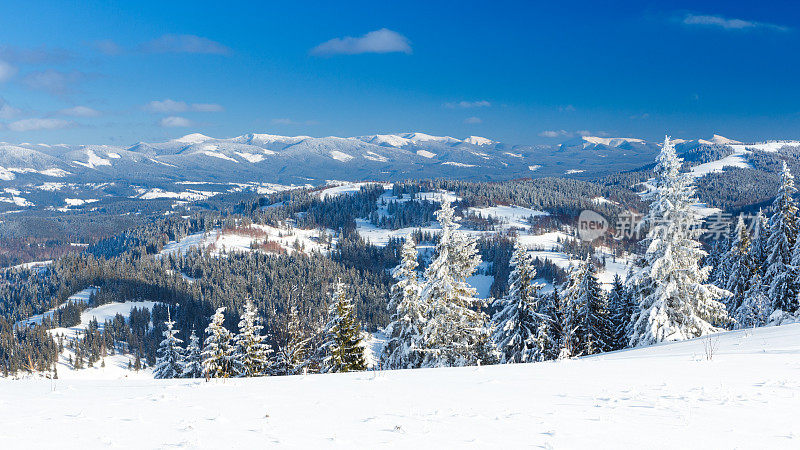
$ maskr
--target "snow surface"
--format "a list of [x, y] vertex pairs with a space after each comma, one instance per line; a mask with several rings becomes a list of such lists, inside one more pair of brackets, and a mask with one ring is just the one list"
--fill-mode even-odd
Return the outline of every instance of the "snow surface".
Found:
[[[610, 448], [759, 448], [782, 449], [797, 448], [800, 437], [796, 414], [800, 398], [800, 324], [723, 333], [711, 337], [573, 360], [531, 364], [221, 380], [86, 379], [20, 380], [0, 379], [0, 444], [4, 448], [231, 448], [260, 448], [274, 446], [293, 448]], [[717, 346], [712, 360], [705, 360], [704, 348], [708, 342]]]
[[549, 213], [518, 206], [513, 205], [509, 206], [501, 206], [477, 208], [473, 207], [469, 208], [470, 213], [478, 214], [484, 218], [492, 217], [500, 220], [503, 224], [495, 227], [503, 230], [511, 228], [527, 229], [531, 227], [528, 221], [529, 217], [538, 217], [550, 215]]
[[334, 159], [341, 162], [347, 162], [355, 158], [353, 156], [343, 152], [334, 150], [330, 152], [330, 156]]
[[725, 167], [752, 168], [751, 164], [746, 159], [744, 151], [737, 151], [732, 154], [718, 160], [705, 163], [695, 166], [692, 168], [690, 173], [692, 177], [700, 177], [710, 173], [716, 173], [723, 172]]
[[[184, 254], [193, 248], [212, 248], [212, 255], [220, 256], [230, 252], [253, 252], [252, 245], [262, 243], [265, 239], [278, 244], [288, 253], [295, 252], [295, 244], [299, 245], [305, 252], [317, 251], [324, 254], [328, 252], [327, 246], [321, 244], [319, 238], [321, 230], [316, 229], [310, 230], [292, 227], [285, 224], [279, 227], [274, 227], [266, 225], [255, 224], [251, 226], [257, 233], [253, 235], [235, 230], [212, 230], [207, 233], [197, 233], [185, 237], [178, 242], [172, 241], [165, 245], [158, 256], [174, 254]], [[336, 233], [331, 230], [325, 230], [332, 237]], [[337, 240], [333, 239], [334, 245]]]

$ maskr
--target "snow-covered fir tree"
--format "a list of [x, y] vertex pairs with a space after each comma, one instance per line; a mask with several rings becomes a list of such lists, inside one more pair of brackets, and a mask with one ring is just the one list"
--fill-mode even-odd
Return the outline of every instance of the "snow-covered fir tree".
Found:
[[707, 266], [701, 267], [700, 262], [706, 254], [697, 239], [702, 231], [698, 225], [698, 219], [691, 207], [696, 203], [693, 181], [687, 174], [681, 173], [682, 160], [677, 157], [673, 145], [667, 136], [657, 159], [655, 196], [645, 221], [649, 228], [645, 242], [647, 246], [642, 265], [628, 280], [638, 306], [632, 318], [631, 346], [648, 345], [659, 342], [689, 339], [717, 331], [719, 326], [729, 323], [730, 319], [723, 304], [719, 300], [730, 294], [712, 284], [706, 284], [711, 268]]
[[492, 319], [493, 341], [501, 356], [500, 361], [504, 363], [519, 363], [543, 361], [551, 354], [556, 344], [551, 338], [550, 318], [541, 313], [546, 298], [542, 298], [540, 291], [545, 285], [535, 282], [536, 273], [531, 254], [517, 241], [510, 263], [512, 269], [508, 278], [509, 292], [505, 297], [498, 300], [499, 309]]
[[400, 264], [393, 270], [393, 277], [397, 280], [391, 289], [391, 296], [388, 308], [392, 313], [392, 322], [386, 327], [386, 332], [389, 339], [384, 348], [381, 357], [381, 367], [388, 369], [402, 369], [417, 368], [421, 366], [424, 354], [420, 351], [422, 344], [422, 335], [425, 322], [426, 309], [421, 297], [421, 286], [418, 280], [417, 267], [417, 248], [412, 238], [408, 237], [403, 245]]
[[270, 375], [272, 367], [271, 358], [273, 351], [270, 345], [266, 342], [266, 336], [261, 335], [262, 327], [259, 323], [258, 311], [252, 301], [248, 300], [245, 305], [245, 309], [238, 324], [239, 330], [233, 341], [235, 346], [232, 360], [234, 373], [240, 377], [248, 377]]
[[159, 345], [154, 372], [155, 378], [160, 379], [177, 378], [182, 376], [184, 369], [184, 351], [180, 344], [184, 342], [176, 336], [179, 330], [174, 329], [175, 321], [172, 321], [168, 311], [168, 319], [164, 322], [166, 327], [163, 333], [164, 338]]
[[323, 362], [322, 372], [346, 372], [366, 370], [366, 362], [360, 328], [356, 315], [355, 307], [347, 294], [343, 283], [337, 283], [329, 313], [330, 318], [325, 331], [327, 339], [323, 347], [326, 356]]
[[232, 342], [232, 335], [224, 325], [224, 317], [225, 307], [221, 307], [216, 310], [211, 322], [206, 329], [207, 336], [204, 344], [204, 348], [202, 353], [203, 359], [203, 367], [205, 376], [209, 378], [226, 378], [234, 375], [233, 366], [233, 356], [234, 348]]
[[753, 265], [750, 259], [750, 252], [751, 238], [745, 225], [743, 216], [740, 214], [731, 241], [731, 246], [726, 254], [725, 263], [729, 265], [728, 278], [722, 286], [732, 294], [724, 300], [729, 314], [733, 316], [741, 304], [746, 293], [750, 288], [750, 284], [753, 273]]
[[762, 279], [766, 272], [767, 265], [766, 262], [770, 252], [768, 248], [769, 232], [769, 227], [768, 222], [761, 209], [753, 219], [751, 228], [752, 232], [750, 242], [748, 259], [750, 262], [753, 273], [760, 275]]
[[765, 291], [766, 289], [760, 275], [756, 272], [752, 278], [749, 289], [743, 296], [742, 301], [735, 312], [734, 317], [736, 322], [735, 327], [739, 329], [746, 328], [752, 328], [766, 325], [772, 312], [771, 302]]
[[620, 276], [616, 274], [609, 293], [607, 299], [611, 329], [610, 350], [619, 350], [627, 347], [630, 339], [630, 332], [631, 318], [634, 312], [636, 306], [633, 301]]
[[458, 226], [454, 219], [454, 209], [446, 197], [442, 200], [441, 209], [436, 212], [437, 219], [442, 229], [436, 249], [436, 256], [425, 272], [425, 281], [421, 295], [427, 309], [427, 316], [423, 331], [424, 367], [461, 366], [473, 365], [494, 357], [490, 337], [490, 331], [486, 326], [488, 318], [481, 309], [486, 303], [477, 298], [477, 291], [467, 283], [466, 279], [473, 274], [482, 260], [477, 251], [475, 239], [465, 234], [455, 232]]
[[562, 296], [562, 315], [564, 335], [560, 344], [564, 356], [568, 355], [572, 357], [595, 354], [610, 350], [612, 338], [612, 327], [606, 302], [606, 298], [597, 278], [594, 263], [588, 258], [573, 265], [570, 271], [570, 278]]
[[196, 334], [194, 329], [192, 329], [187, 346], [184, 359], [183, 378], [201, 378], [203, 375], [202, 356], [199, 337]]
[[285, 375], [294, 375], [301, 374], [308, 363], [307, 358], [308, 346], [310, 339], [303, 331], [296, 306], [292, 305], [289, 310], [288, 316], [286, 322], [286, 340], [285, 344], [281, 345], [278, 352], [276, 365], [278, 373]]
[[784, 161], [779, 190], [773, 205], [773, 214], [769, 222], [770, 234], [767, 246], [769, 253], [766, 262], [765, 280], [769, 283], [768, 295], [771, 301], [773, 309], [788, 312], [795, 308], [798, 293], [797, 282], [792, 264], [792, 255], [797, 235], [797, 221], [798, 207], [793, 197], [796, 190], [794, 183], [794, 178]]

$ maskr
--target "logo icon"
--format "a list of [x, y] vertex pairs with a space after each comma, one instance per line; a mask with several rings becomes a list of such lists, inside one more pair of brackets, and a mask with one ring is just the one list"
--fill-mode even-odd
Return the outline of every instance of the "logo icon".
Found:
[[577, 227], [578, 227], [578, 234], [581, 240], [588, 242], [590, 242], [600, 237], [605, 234], [608, 227], [608, 222], [603, 216], [594, 211], [588, 210], [583, 210], [579, 215]]

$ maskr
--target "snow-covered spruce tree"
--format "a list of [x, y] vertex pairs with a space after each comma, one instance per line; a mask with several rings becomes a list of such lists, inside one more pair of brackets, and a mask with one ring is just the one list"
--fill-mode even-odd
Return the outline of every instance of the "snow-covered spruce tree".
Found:
[[417, 273], [417, 248], [412, 238], [408, 237], [403, 245], [400, 264], [394, 269], [392, 274], [397, 281], [391, 288], [391, 296], [388, 308], [392, 313], [392, 322], [386, 327], [386, 332], [389, 339], [384, 348], [381, 357], [381, 367], [385, 369], [407, 369], [420, 367], [424, 355], [420, 350], [422, 346], [422, 334], [425, 321], [426, 308], [420, 296], [421, 288]]
[[[769, 238], [769, 225], [761, 210], [760, 210], [753, 220], [751, 241], [749, 251], [749, 259], [753, 273], [762, 276], [758, 283], [763, 283], [763, 276], [765, 275], [767, 266], [766, 262], [770, 252], [767, 246]], [[751, 287], [754, 285], [751, 282]]]
[[609, 317], [611, 324], [611, 333], [610, 350], [619, 350], [627, 347], [630, 339], [630, 332], [631, 318], [634, 312], [636, 306], [632, 300], [630, 293], [625, 286], [618, 274], [616, 274], [612, 286], [607, 298]]
[[424, 353], [423, 366], [428, 367], [459, 366], [475, 365], [480, 361], [486, 362], [494, 357], [490, 337], [490, 331], [486, 326], [488, 317], [481, 309], [486, 304], [477, 297], [477, 291], [467, 283], [466, 279], [474, 273], [481, 260], [477, 251], [475, 239], [465, 234], [454, 232], [458, 227], [454, 220], [454, 210], [448, 199], [444, 198], [436, 216], [442, 229], [436, 249], [436, 257], [425, 271], [425, 280], [421, 296], [427, 307], [427, 316], [423, 331], [423, 349]]
[[773, 205], [774, 212], [769, 222], [770, 234], [767, 244], [770, 253], [767, 258], [766, 265], [765, 279], [769, 284], [768, 295], [771, 301], [773, 309], [789, 312], [795, 308], [798, 293], [797, 282], [792, 265], [792, 254], [797, 235], [797, 221], [798, 207], [792, 195], [796, 192], [793, 175], [789, 171], [788, 165], [784, 162], [779, 190]]
[[732, 239], [731, 246], [726, 255], [725, 262], [729, 265], [728, 278], [722, 286], [731, 293], [731, 296], [726, 298], [725, 301], [729, 315], [733, 316], [741, 304], [746, 293], [749, 289], [753, 271], [752, 264], [750, 260], [750, 252], [751, 238], [745, 225], [743, 216], [739, 215]]
[[175, 323], [171, 318], [168, 308], [168, 320], [164, 322], [167, 328], [163, 331], [164, 338], [161, 342], [157, 353], [156, 364], [154, 370], [154, 376], [158, 379], [177, 378], [182, 376], [184, 369], [184, 353], [183, 348], [179, 345], [184, 342], [175, 335], [180, 331], [173, 328]]
[[303, 331], [296, 306], [291, 305], [286, 322], [286, 343], [280, 347], [277, 357], [277, 369], [280, 374], [287, 375], [294, 375], [301, 374], [308, 363], [307, 357], [308, 345], [310, 339]]
[[233, 354], [234, 348], [232, 344], [232, 334], [224, 327], [224, 315], [225, 307], [221, 307], [216, 310], [211, 322], [206, 330], [207, 337], [204, 343], [204, 348], [202, 353], [203, 359], [203, 367], [205, 376], [209, 378], [227, 378], [234, 375], [232, 364]]
[[612, 338], [612, 327], [606, 302], [605, 294], [599, 284], [593, 262], [588, 258], [573, 265], [570, 271], [570, 277], [567, 286], [562, 295], [564, 316], [563, 321], [564, 337], [561, 344], [564, 353], [571, 357], [595, 354], [610, 350]]
[[346, 372], [366, 370], [366, 361], [362, 344], [360, 327], [356, 315], [355, 307], [347, 294], [343, 283], [337, 283], [329, 313], [330, 319], [326, 327], [327, 340], [323, 346], [325, 353], [322, 370], [326, 373], [333, 372]]
[[233, 341], [235, 346], [232, 360], [234, 373], [240, 377], [249, 377], [270, 375], [272, 367], [271, 358], [273, 351], [270, 345], [265, 342], [266, 336], [261, 335], [262, 327], [259, 323], [258, 311], [252, 301], [248, 300], [245, 305], [245, 309], [238, 324], [239, 330]]
[[531, 255], [518, 241], [510, 261], [512, 269], [508, 278], [509, 292], [505, 297], [498, 300], [499, 308], [491, 321], [494, 333], [492, 339], [500, 355], [501, 363], [520, 363], [542, 361], [549, 355], [555, 345], [550, 338], [549, 318], [541, 313], [543, 299], [540, 292], [544, 285], [535, 282], [536, 274]]
[[700, 267], [700, 262], [705, 255], [697, 239], [702, 231], [697, 225], [698, 219], [691, 206], [696, 203], [692, 178], [680, 172], [682, 160], [677, 157], [673, 146], [667, 136], [657, 159], [655, 196], [645, 221], [649, 229], [645, 241], [647, 248], [640, 268], [627, 280], [638, 306], [632, 318], [631, 346], [649, 345], [657, 342], [683, 340], [693, 338], [717, 331], [719, 326], [729, 323], [730, 319], [723, 304], [719, 300], [730, 293], [706, 282], [712, 267]]
[[199, 338], [196, 334], [194, 328], [192, 330], [186, 350], [184, 367], [183, 372], [183, 378], [201, 378], [203, 374], [202, 358]]
[[738, 329], [759, 327], [765, 325], [768, 321], [772, 310], [771, 303], [765, 291], [765, 287], [760, 275], [757, 273], [753, 275], [749, 290], [743, 296], [742, 302], [735, 312], [734, 318], [736, 321], [735, 327]]

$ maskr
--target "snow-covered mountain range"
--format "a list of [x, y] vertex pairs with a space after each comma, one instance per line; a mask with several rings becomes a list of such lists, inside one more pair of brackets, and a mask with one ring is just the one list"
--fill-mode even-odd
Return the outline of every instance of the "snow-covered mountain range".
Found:
[[[632, 170], [652, 163], [661, 143], [641, 139], [583, 136], [555, 145], [512, 145], [477, 136], [460, 139], [414, 132], [348, 137], [283, 136], [267, 134], [251, 134], [221, 139], [198, 134], [191, 134], [165, 142], [151, 143], [140, 142], [132, 146], [0, 143], [0, 210], [37, 207], [64, 209], [109, 198], [173, 199], [187, 201], [206, 198], [216, 193], [250, 188], [260, 192], [291, 185], [323, 185], [329, 180], [362, 181], [395, 181], [409, 179], [444, 178], [489, 181], [548, 176], [592, 177], [613, 172]], [[754, 148], [775, 150], [783, 146], [800, 146], [800, 142], [777, 142], [747, 145], [715, 134], [711, 139], [675, 140], [678, 153], [686, 153], [706, 145], [729, 146], [736, 154], [730, 158], [740, 158]], [[747, 162], [736, 160], [740, 167]]]
[[[74, 177], [84, 182], [103, 182], [123, 179], [135, 182], [151, 180], [238, 182], [248, 181], [282, 183], [319, 182], [329, 179], [363, 180], [370, 179], [391, 180], [438, 177], [491, 180], [573, 173], [593, 173], [634, 168], [651, 161], [659, 145], [639, 139], [584, 137], [553, 146], [511, 145], [476, 136], [461, 139], [417, 133], [348, 137], [281, 136], [266, 134], [249, 134], [221, 140], [196, 133], [162, 143], [138, 143], [130, 147], [103, 145], [0, 144], [0, 180], [39, 179], [52, 181]], [[709, 141], [682, 141], [682, 145], [699, 145]]]

